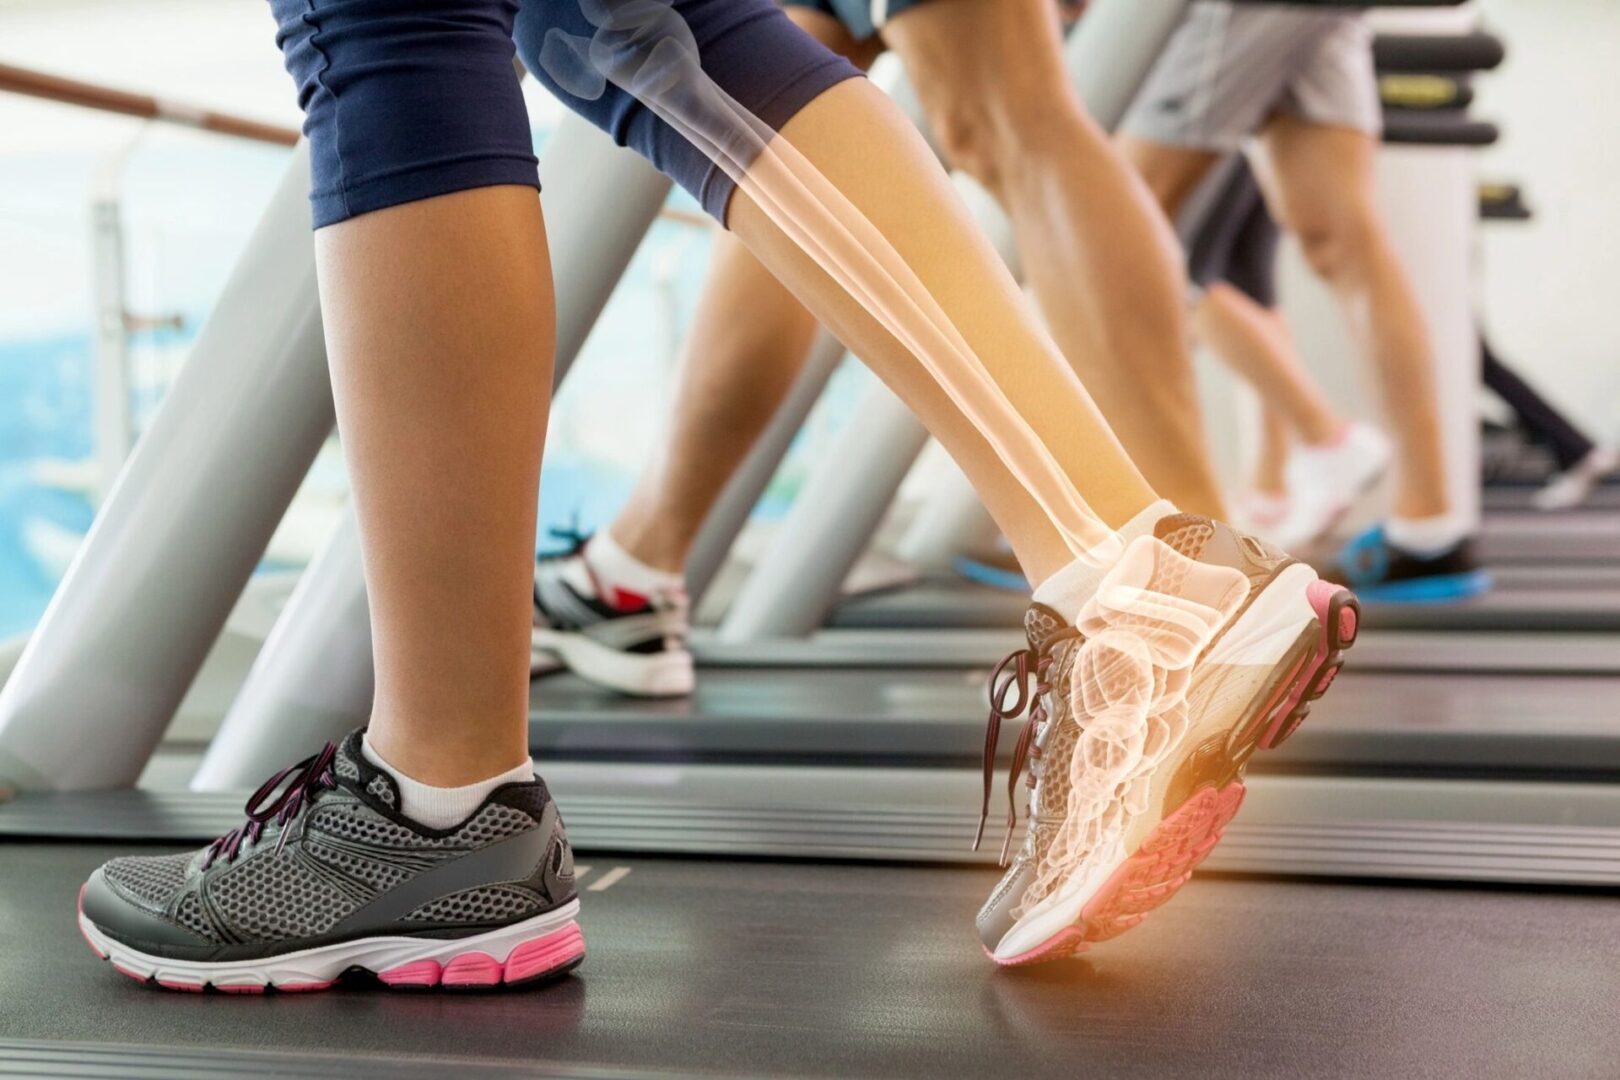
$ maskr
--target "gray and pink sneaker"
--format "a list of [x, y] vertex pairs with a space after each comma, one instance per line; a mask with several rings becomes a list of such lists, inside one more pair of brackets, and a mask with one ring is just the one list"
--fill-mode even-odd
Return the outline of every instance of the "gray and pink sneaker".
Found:
[[1028, 764], [1029, 818], [1025, 841], [977, 918], [984, 951], [998, 965], [1017, 965], [1068, 956], [1127, 931], [1174, 894], [1211, 850], [1244, 799], [1243, 773], [1252, 754], [1286, 740], [1330, 685], [1356, 635], [1359, 609], [1354, 595], [1278, 550], [1208, 518], [1179, 513], [1159, 521], [1153, 536], [1137, 539], [1078, 613], [1062, 613], [1037, 603], [1026, 614], [1027, 648], [1008, 656], [994, 677], [985, 767], [985, 808], [988, 812], [1000, 721], [1028, 712], [1008, 780], [1008, 846], [1016, 820], [1018, 779]]
[[364, 758], [357, 732], [270, 779], [247, 804], [248, 822], [203, 849], [180, 855], [115, 858], [94, 872], [79, 894], [78, 926], [92, 949], [128, 977], [173, 990], [252, 993], [325, 989], [351, 971], [369, 972], [389, 988], [471, 989], [531, 983], [562, 975], [584, 960], [571, 850], [555, 804], [541, 779], [498, 787], [466, 821], [447, 829], [428, 829], [398, 812], [399, 792], [393, 777]]

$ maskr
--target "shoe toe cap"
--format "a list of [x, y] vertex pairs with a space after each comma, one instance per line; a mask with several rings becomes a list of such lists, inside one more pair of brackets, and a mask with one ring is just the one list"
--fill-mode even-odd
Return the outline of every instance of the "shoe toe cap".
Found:
[[95, 871], [87, 881], [81, 894], [80, 911], [97, 929], [119, 941], [145, 951], [185, 948], [211, 948], [214, 943], [166, 918], [163, 914], [144, 906], [126, 894], [109, 879], [104, 866]]

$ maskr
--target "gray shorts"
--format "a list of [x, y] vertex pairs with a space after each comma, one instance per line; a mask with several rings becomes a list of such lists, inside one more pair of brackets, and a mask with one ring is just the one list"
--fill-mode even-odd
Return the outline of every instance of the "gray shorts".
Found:
[[785, 7], [805, 7], [820, 11], [839, 19], [857, 41], [865, 41], [876, 35], [890, 18], [927, 0], [779, 0]]
[[1132, 137], [1174, 146], [1220, 152], [1234, 151], [1276, 114], [1285, 113], [1313, 123], [1351, 128], [1376, 136], [1381, 131], [1381, 107], [1371, 51], [1372, 32], [1360, 13], [1274, 4], [1248, 5], [1222, 0], [1195, 0], [1184, 22], [1177, 28], [1119, 128]]

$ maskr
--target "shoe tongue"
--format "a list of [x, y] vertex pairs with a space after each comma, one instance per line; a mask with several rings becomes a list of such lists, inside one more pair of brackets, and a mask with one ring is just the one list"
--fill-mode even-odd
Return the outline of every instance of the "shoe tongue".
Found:
[[389, 772], [374, 765], [364, 754], [362, 744], [364, 728], [352, 732], [341, 742], [333, 763], [334, 773], [366, 801], [384, 806], [391, 810], [397, 810], [401, 801], [397, 783]]

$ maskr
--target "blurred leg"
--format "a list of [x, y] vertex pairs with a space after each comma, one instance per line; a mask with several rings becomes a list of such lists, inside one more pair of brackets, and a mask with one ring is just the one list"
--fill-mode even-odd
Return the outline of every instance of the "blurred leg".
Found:
[[1364, 132], [1307, 122], [1287, 115], [1275, 117], [1266, 128], [1265, 140], [1275, 178], [1277, 219], [1299, 236], [1310, 264], [1336, 293], [1381, 388], [1397, 447], [1399, 466], [1395, 514], [1406, 519], [1433, 518], [1448, 511], [1434, 372], [1435, 359], [1415, 294], [1394, 250], [1376, 207], [1374, 172], [1375, 140]]
[[1307, 444], [1324, 444], [1335, 440], [1344, 424], [1299, 364], [1286, 323], [1278, 311], [1264, 309], [1230, 284], [1212, 283], [1193, 313], [1196, 335], [1238, 374], [1251, 383], [1267, 404], [1268, 411], [1284, 418]]
[[1184, 509], [1220, 516], [1220, 493], [1209, 464], [1189, 358], [1181, 251], [1147, 192], [1099, 127], [1085, 114], [1063, 67], [1055, 7], [1047, 0], [934, 0], [902, 12], [883, 28], [883, 36], [904, 61], [951, 163], [975, 177], [995, 195], [1010, 215], [1026, 275], [1054, 337], [1153, 486]]

